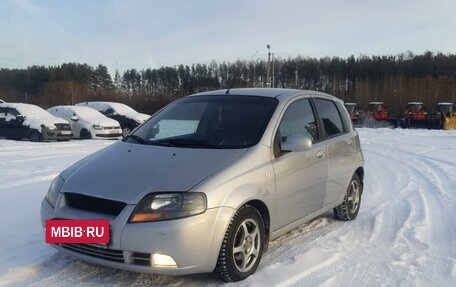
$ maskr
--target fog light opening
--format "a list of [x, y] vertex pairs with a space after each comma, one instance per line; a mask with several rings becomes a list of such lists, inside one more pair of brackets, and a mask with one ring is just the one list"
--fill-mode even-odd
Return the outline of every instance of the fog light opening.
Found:
[[176, 268], [178, 267], [176, 263], [173, 258], [167, 255], [161, 254], [152, 254], [151, 257], [151, 263], [152, 267], [159, 267], [164, 268], [162, 267], [169, 268]]

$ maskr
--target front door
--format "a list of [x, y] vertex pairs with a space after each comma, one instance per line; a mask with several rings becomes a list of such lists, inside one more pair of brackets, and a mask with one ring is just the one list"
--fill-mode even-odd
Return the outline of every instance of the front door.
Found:
[[297, 152], [283, 152], [275, 153], [276, 157], [273, 161], [276, 181], [277, 223], [276, 227], [279, 228], [284, 226], [322, 208], [325, 195], [328, 170], [328, 166], [326, 146], [325, 142], [320, 142], [318, 128], [315, 116], [309, 99], [300, 99], [290, 104], [285, 111], [276, 135], [280, 141], [284, 140], [291, 135], [304, 135], [310, 137], [313, 141], [313, 145], [309, 150]]

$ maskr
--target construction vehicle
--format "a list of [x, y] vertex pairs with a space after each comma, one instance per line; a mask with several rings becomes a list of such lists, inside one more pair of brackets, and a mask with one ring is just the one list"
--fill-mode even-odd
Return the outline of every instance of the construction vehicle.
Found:
[[403, 117], [400, 121], [400, 124], [402, 128], [428, 128], [429, 126], [429, 122], [427, 116], [427, 112], [423, 102], [409, 102], [404, 113]]
[[367, 112], [360, 114], [360, 126], [367, 127], [397, 127], [397, 115], [389, 115], [386, 106], [383, 102], [370, 102], [367, 108]]
[[456, 109], [453, 103], [447, 102], [441, 102], [436, 104], [431, 120], [430, 118], [430, 123], [431, 127], [437, 129], [452, 130], [456, 130]]
[[388, 120], [388, 113], [386, 107], [383, 102], [370, 102], [368, 106], [368, 112], [370, 116], [374, 119], [378, 121], [384, 121]]
[[352, 121], [355, 122], [359, 120], [359, 115], [360, 115], [359, 111], [359, 107], [358, 106], [356, 103], [344, 103], [344, 105]]

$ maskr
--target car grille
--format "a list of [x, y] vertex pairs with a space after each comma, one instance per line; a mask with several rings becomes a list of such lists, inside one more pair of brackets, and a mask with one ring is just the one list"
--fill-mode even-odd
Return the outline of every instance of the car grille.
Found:
[[92, 245], [84, 244], [60, 244], [60, 246], [66, 249], [82, 254], [102, 259], [115, 262], [123, 263], [125, 262], [123, 254], [123, 251], [119, 250], [109, 249]]
[[120, 129], [120, 127], [116, 126], [113, 126], [109, 127], [103, 127], [104, 131], [105, 130]]
[[57, 124], [53, 124], [55, 125], [57, 129], [62, 130], [71, 130], [71, 126], [69, 124], [61, 123], [55, 123]]
[[[109, 249], [105, 247], [101, 247], [91, 244], [60, 244], [61, 247], [68, 250], [85, 255], [97, 258], [114, 262], [122, 263], [126, 263], [124, 255], [122, 250]], [[147, 253], [132, 252], [130, 258], [131, 259], [126, 261], [130, 261], [130, 264], [138, 265], [143, 266], [151, 266], [151, 254]]]
[[89, 196], [81, 194], [73, 193], [65, 193], [66, 203], [72, 208], [84, 210], [99, 213], [117, 216], [123, 210], [127, 203], [112, 200]]

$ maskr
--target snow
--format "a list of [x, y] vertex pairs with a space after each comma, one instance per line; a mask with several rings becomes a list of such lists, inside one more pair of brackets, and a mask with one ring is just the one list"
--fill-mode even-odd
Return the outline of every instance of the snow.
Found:
[[[22, 115], [26, 117], [23, 123], [24, 126], [28, 126], [33, 129], [41, 131], [41, 125], [44, 125], [50, 129], [54, 129], [56, 123], [60, 123], [69, 124], [66, 120], [56, 117], [49, 113], [45, 110], [35, 105], [19, 103], [6, 103], [4, 104], [0, 104], [0, 107], [8, 107], [15, 108]], [[7, 117], [6, 120], [10, 120], [14, 117]]]
[[111, 108], [120, 115], [123, 115], [128, 118], [139, 122], [142, 123], [147, 120], [150, 116], [150, 115], [139, 113], [130, 107], [126, 105], [121, 103], [111, 102], [85, 102], [77, 104], [79, 106], [86, 105], [95, 109], [99, 111], [104, 111], [110, 108]]
[[[375, 129], [359, 129], [365, 160], [365, 186], [360, 212], [356, 220], [349, 222], [336, 221], [330, 211], [271, 242], [256, 273], [242, 282], [225, 284], [229, 286], [456, 286], [456, 131], [429, 130]], [[50, 182], [60, 171], [87, 155], [111, 144], [111, 141], [73, 141], [62, 143], [33, 143], [20, 141], [0, 140], [0, 202], [4, 204], [0, 210], [0, 286], [169, 286], [218, 286], [222, 284], [214, 274], [203, 274], [175, 277], [134, 273], [88, 264], [58, 252], [45, 244], [39, 217], [40, 203], [46, 192]]]

